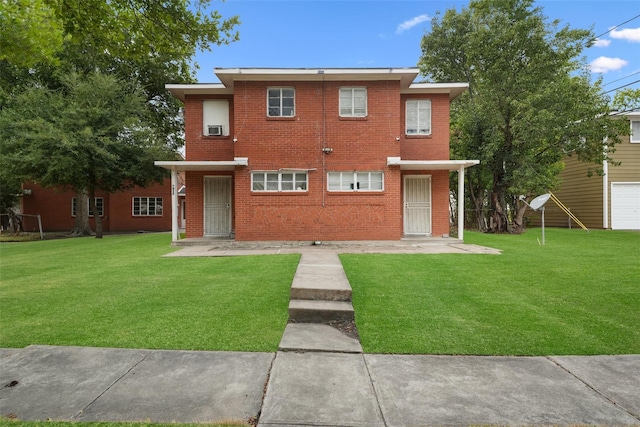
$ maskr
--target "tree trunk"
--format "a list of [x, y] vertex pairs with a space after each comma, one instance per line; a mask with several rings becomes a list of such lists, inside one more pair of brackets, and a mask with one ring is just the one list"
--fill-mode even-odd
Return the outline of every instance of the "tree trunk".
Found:
[[89, 191], [89, 202], [91, 207], [91, 211], [94, 213], [95, 227], [96, 228], [95, 237], [99, 239], [103, 238], [102, 221], [99, 210], [98, 212], [95, 196], [95, 189], [91, 188]]
[[87, 194], [86, 190], [80, 190], [75, 194], [76, 201], [75, 224], [71, 231], [72, 237], [88, 236], [93, 234], [89, 226], [88, 216], [89, 210]]
[[519, 201], [515, 201], [515, 205], [517, 208], [517, 212], [514, 221], [513, 228], [513, 232], [518, 234], [524, 232], [525, 228], [524, 223], [524, 217], [527, 207], [527, 205]]
[[491, 204], [489, 231], [493, 233], [502, 233], [509, 232], [509, 223], [507, 213], [504, 191], [501, 191], [499, 187], [494, 186], [491, 193], [490, 200]]

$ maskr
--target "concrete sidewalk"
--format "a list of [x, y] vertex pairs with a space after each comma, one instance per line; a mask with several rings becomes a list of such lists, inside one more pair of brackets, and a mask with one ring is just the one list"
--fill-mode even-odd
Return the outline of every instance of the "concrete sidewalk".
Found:
[[399, 426], [493, 424], [504, 425], [640, 425], [640, 355], [573, 357], [506, 357], [398, 355], [282, 352], [264, 353], [165, 351], [72, 347], [31, 346], [20, 350], [5, 349], [0, 352], [0, 416], [25, 420], [122, 421], [178, 422], [259, 421], [260, 426]]

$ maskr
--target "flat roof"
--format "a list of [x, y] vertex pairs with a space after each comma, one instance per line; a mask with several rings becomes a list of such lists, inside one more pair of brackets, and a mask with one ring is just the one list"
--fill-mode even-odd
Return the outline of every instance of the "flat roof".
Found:
[[174, 84], [164, 85], [173, 95], [184, 101], [186, 95], [207, 94], [233, 94], [234, 82], [239, 81], [367, 81], [399, 81], [402, 94], [437, 93], [448, 93], [451, 100], [458, 96], [468, 88], [468, 83], [413, 83], [419, 74], [419, 68], [410, 68], [215, 68], [214, 72], [222, 83]]

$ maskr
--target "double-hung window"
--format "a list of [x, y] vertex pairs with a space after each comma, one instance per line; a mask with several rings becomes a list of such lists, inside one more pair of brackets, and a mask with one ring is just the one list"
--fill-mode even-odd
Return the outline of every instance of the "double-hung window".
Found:
[[339, 94], [339, 113], [341, 117], [367, 117], [367, 91], [366, 87], [341, 87]]
[[631, 121], [631, 131], [630, 142], [633, 143], [640, 143], [640, 121], [634, 121]]
[[308, 187], [308, 172], [290, 171], [265, 171], [263, 172], [253, 172], [251, 176], [252, 178], [252, 191], [257, 192], [276, 192], [299, 191], [307, 191]]
[[383, 191], [384, 185], [383, 172], [374, 172], [350, 171], [348, 172], [328, 172], [327, 178], [328, 186], [328, 191]]
[[406, 100], [406, 135], [431, 135], [431, 100]]
[[267, 93], [267, 113], [269, 117], [293, 117], [295, 114], [295, 88], [268, 88]]
[[[101, 197], [96, 197], [95, 200], [96, 206], [100, 217], [104, 217], [104, 199]], [[74, 217], [76, 216], [77, 208], [77, 202], [75, 197], [73, 197], [72, 200], [72, 216]], [[94, 216], [90, 203], [89, 205], [89, 209], [88, 209], [90, 218]], [[86, 200], [88, 204], [88, 197]]]
[[163, 201], [162, 197], [133, 197], [132, 202], [132, 212], [133, 216], [162, 216], [163, 212]]

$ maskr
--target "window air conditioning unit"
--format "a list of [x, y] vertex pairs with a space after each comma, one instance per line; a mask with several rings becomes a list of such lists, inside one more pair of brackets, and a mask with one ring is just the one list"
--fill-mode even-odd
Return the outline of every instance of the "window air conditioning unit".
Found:
[[223, 126], [221, 125], [208, 125], [207, 128], [207, 135], [210, 136], [222, 136], [223, 134]]

